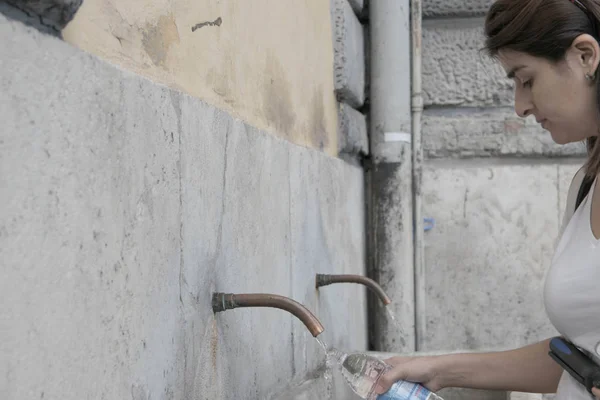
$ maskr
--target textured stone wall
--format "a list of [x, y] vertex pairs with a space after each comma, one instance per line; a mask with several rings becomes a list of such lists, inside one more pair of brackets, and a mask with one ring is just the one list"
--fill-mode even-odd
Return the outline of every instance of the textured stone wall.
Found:
[[558, 146], [552, 142], [548, 134], [538, 126], [533, 118], [521, 119], [513, 112], [513, 88], [499, 64], [491, 60], [483, 50], [483, 18], [446, 18], [431, 11], [423, 24], [423, 91], [425, 106], [423, 136], [426, 155], [430, 158], [442, 157], [499, 156], [541, 157], [567, 155], [584, 155], [584, 146], [576, 145]]
[[210, 306], [213, 291], [236, 293], [259, 292], [286, 295], [306, 305], [322, 322], [326, 330], [320, 337], [330, 345], [351, 350], [366, 350], [366, 289], [358, 285], [334, 285], [315, 290], [315, 273], [365, 273], [363, 170], [317, 150], [296, 146], [256, 128], [200, 100], [114, 67], [64, 42], [0, 15], [0, 116], [3, 124], [0, 133], [0, 286], [3, 302], [0, 313], [0, 396], [2, 400], [41, 399], [291, 399], [285, 389], [290, 382], [298, 383], [298, 398], [348, 399], [348, 388], [339, 380], [324, 380], [325, 353], [300, 322], [285, 311], [270, 309], [237, 309], [214, 315]]
[[29, 16], [38, 20], [40, 24], [53, 30], [59, 32], [72, 20], [84, 0], [3, 0], [7, 3], [23, 12]]
[[366, 33], [366, 28], [359, 19], [364, 10], [364, 0], [330, 0], [334, 47], [334, 61], [335, 91], [338, 102], [338, 149], [340, 156], [361, 157], [369, 153], [366, 116], [360, 111], [365, 103], [367, 85], [367, 76], [366, 43], [368, 39]]

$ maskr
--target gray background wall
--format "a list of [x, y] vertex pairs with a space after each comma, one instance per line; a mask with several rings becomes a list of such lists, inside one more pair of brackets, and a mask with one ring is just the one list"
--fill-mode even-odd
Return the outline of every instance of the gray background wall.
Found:
[[418, 350], [437, 351], [461, 349], [511, 348], [540, 340], [554, 334], [545, 314], [541, 290], [544, 272], [549, 265], [563, 212], [568, 186], [576, 170], [583, 164], [584, 147], [582, 143], [562, 147], [553, 143], [548, 132], [543, 131], [532, 119], [522, 120], [512, 110], [512, 83], [504, 77], [504, 71], [482, 52], [484, 13], [493, 1], [424, 1], [423, 61], [423, 81], [425, 104], [423, 135], [426, 158], [424, 177], [424, 216], [436, 219], [435, 229], [425, 233], [425, 255], [426, 277], [418, 289], [425, 293], [425, 304], [418, 304]]
[[[3, 123], [0, 132], [0, 256], [2, 263], [0, 329], [0, 399], [121, 399], [276, 398], [290, 382], [304, 382], [324, 367], [325, 355], [300, 322], [284, 311], [265, 309], [234, 310], [214, 316], [210, 306], [211, 292], [270, 292], [288, 296], [305, 304], [320, 318], [326, 330], [322, 338], [331, 345], [347, 349], [366, 350], [365, 289], [356, 285], [335, 285], [315, 291], [314, 273], [364, 273], [363, 170], [314, 150], [299, 147], [259, 131], [200, 101], [116, 68], [63, 42], [0, 16], [0, 112]], [[321, 380], [321, 393], [335, 392], [338, 399], [348, 395], [345, 386]]]

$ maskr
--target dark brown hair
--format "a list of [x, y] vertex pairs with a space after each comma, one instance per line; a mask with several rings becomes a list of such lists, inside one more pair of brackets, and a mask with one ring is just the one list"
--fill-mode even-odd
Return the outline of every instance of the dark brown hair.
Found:
[[[593, 0], [496, 0], [490, 8], [487, 14], [485, 24], [485, 48], [490, 56], [496, 57], [500, 49], [507, 49], [522, 52], [554, 62], [563, 60], [566, 52], [575, 38], [582, 34], [588, 33], [598, 40], [600, 32], [600, 1]], [[588, 159], [586, 166], [587, 174], [595, 176], [600, 174], [600, 143], [595, 135], [586, 140]], [[600, 79], [596, 79], [598, 102], [598, 107], [600, 111]], [[600, 71], [596, 71], [596, 78]]]

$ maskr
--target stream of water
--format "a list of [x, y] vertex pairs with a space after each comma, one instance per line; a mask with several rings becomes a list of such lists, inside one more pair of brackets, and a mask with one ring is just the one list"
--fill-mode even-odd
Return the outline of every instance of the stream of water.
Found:
[[400, 327], [398, 322], [390, 306], [389, 305], [385, 307], [388, 315], [394, 324], [398, 327]]
[[318, 337], [315, 337], [316, 340], [324, 350], [327, 354], [328, 352], [328, 348], [325, 342], [322, 340], [317, 336]]

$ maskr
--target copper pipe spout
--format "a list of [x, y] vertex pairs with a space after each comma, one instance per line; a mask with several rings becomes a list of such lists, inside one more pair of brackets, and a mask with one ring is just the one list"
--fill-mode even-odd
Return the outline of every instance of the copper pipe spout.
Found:
[[282, 309], [289, 312], [301, 320], [315, 338], [325, 330], [319, 320], [305, 307], [299, 303], [286, 297], [273, 294], [237, 294], [213, 293], [212, 304], [213, 312], [216, 313], [236, 308], [245, 307], [265, 307]]
[[387, 295], [378, 283], [367, 277], [359, 275], [338, 275], [316, 274], [316, 288], [336, 283], [356, 283], [364, 285], [370, 289], [378, 296], [385, 306], [389, 305], [391, 303], [391, 299]]

